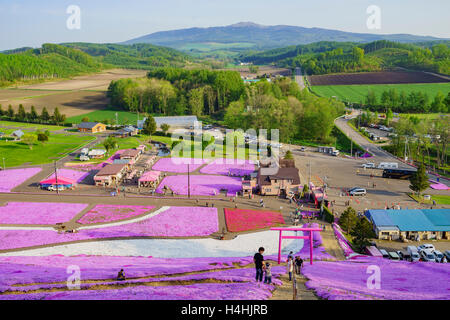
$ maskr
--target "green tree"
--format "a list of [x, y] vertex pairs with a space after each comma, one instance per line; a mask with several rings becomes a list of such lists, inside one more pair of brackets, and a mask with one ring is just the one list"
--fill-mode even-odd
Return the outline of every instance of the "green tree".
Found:
[[357, 218], [357, 221], [350, 234], [352, 237], [352, 241], [355, 249], [361, 253], [363, 252], [364, 248], [370, 244], [369, 240], [375, 238], [375, 234], [373, 230], [373, 226], [371, 222], [364, 217], [360, 218]]
[[189, 93], [189, 103], [190, 111], [192, 115], [201, 116], [204, 108], [204, 92], [203, 88], [199, 88], [195, 89], [192, 89]]
[[21, 139], [21, 141], [29, 146], [30, 150], [34, 149], [33, 148], [33, 146], [36, 142], [37, 141], [37, 137], [33, 134], [24, 134]]
[[374, 91], [373, 90], [369, 90], [367, 95], [366, 98], [366, 104], [370, 106], [373, 106], [377, 105], [377, 97]]
[[87, 117], [83, 117], [81, 121], [84, 122], [89, 122], [89, 117], [85, 116]]
[[161, 125], [161, 130], [163, 131], [164, 135], [167, 135], [168, 130], [169, 132], [170, 126], [170, 125], [164, 123], [162, 124]]
[[8, 109], [6, 113], [9, 118], [12, 119], [14, 118], [15, 113], [11, 105], [10, 106], [9, 104]]
[[31, 110], [29, 116], [30, 120], [35, 121], [39, 118], [39, 117], [33, 104], [31, 107]]
[[108, 138], [104, 140], [103, 145], [106, 151], [108, 152], [117, 148], [118, 146], [117, 140], [116, 139], [112, 137], [108, 137]]
[[425, 165], [421, 163], [418, 168], [417, 172], [410, 178], [410, 184], [409, 188], [415, 192], [420, 196], [421, 192], [425, 191], [425, 190], [430, 186], [428, 174], [427, 176]]
[[153, 116], [149, 115], [146, 120], [143, 126], [142, 132], [147, 135], [153, 135], [156, 131], [157, 126], [156, 123], [155, 118], [154, 120]]
[[385, 122], [386, 126], [389, 126], [391, 121], [392, 121], [393, 117], [393, 113], [391, 109], [389, 107], [386, 113], [386, 117]]
[[43, 107], [43, 110], [42, 108], [40, 119], [44, 122], [48, 122], [50, 120], [50, 116], [46, 108], [47, 107]]
[[16, 119], [22, 121], [24, 121], [26, 118], [26, 113], [24, 108], [22, 104], [19, 104], [18, 111], [16, 115]]
[[39, 132], [37, 134], [37, 140], [43, 143], [47, 142], [49, 139], [49, 138], [45, 133]]
[[339, 224], [343, 230], [345, 230], [348, 235], [352, 231], [356, 224], [358, 220], [358, 217], [356, 211], [352, 207], [348, 207], [341, 215], [339, 219]]
[[257, 74], [259, 70], [259, 67], [254, 65], [250, 65], [249, 68], [249, 72], [253, 74]]
[[66, 119], [66, 116], [60, 113], [58, 108], [56, 107], [54, 111], [54, 113], [52, 117], [54, 122], [58, 125], [64, 123]]
[[293, 156], [292, 152], [289, 150], [285, 153], [284, 159], [287, 160], [292, 160], [294, 159]]

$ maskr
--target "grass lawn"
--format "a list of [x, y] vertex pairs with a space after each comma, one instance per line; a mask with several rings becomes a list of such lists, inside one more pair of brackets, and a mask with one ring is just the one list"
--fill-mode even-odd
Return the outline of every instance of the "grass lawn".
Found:
[[442, 92], [446, 96], [450, 90], [450, 83], [434, 83], [432, 84], [394, 84], [372, 85], [338, 85], [316, 86], [311, 87], [312, 91], [320, 96], [329, 97], [335, 96], [344, 101], [359, 103], [366, 100], [366, 97], [369, 90], [373, 90], [380, 101], [381, 95], [383, 91], [395, 88], [399, 94], [402, 90], [407, 94], [413, 91], [419, 91], [426, 92], [432, 100], [438, 92]]
[[414, 194], [409, 194], [410, 197], [416, 201], [420, 203], [431, 204], [433, 203], [433, 200], [436, 201], [436, 204], [441, 205], [450, 205], [450, 196], [448, 195], [433, 195], [431, 196], [431, 200], [424, 200], [422, 195], [420, 197]]
[[63, 157], [74, 150], [79, 148], [93, 140], [95, 138], [88, 136], [81, 136], [71, 135], [55, 134], [50, 136], [49, 141], [43, 144], [40, 142], [36, 142], [31, 151], [29, 146], [22, 142], [12, 142], [0, 141], [0, 158], [5, 158], [6, 165], [7, 167], [18, 166], [28, 164], [33, 165], [50, 163]]
[[[105, 122], [106, 119], [111, 124], [116, 124], [116, 112], [119, 124], [136, 124], [138, 119], [138, 114], [127, 111], [115, 109], [110, 108], [110, 109], [97, 110], [89, 113], [68, 118], [65, 122], [71, 123], [75, 123], [77, 124], [81, 122], [83, 118], [88, 117], [90, 122]], [[141, 121], [144, 117], [144, 115], [140, 114], [139, 118]]]
[[445, 114], [436, 113], [422, 114], [412, 114], [402, 113], [398, 115], [404, 118], [408, 118], [411, 116], [417, 117], [421, 119], [434, 120], [439, 118], [442, 116], [449, 116]]
[[[67, 128], [67, 127], [52, 125], [39, 124], [31, 123], [20, 122], [6, 121], [0, 121], [0, 127], [3, 126], [23, 128], [39, 130], [43, 130], [56, 131], [61, 130]], [[5, 129], [0, 129], [0, 131], [3, 131]]]

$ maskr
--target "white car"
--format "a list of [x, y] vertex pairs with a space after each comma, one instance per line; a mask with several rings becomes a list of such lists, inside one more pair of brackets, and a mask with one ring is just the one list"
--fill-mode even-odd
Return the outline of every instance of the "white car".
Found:
[[440, 251], [436, 250], [433, 253], [435, 257], [435, 261], [439, 263], [441, 262], [444, 257], [444, 256]]
[[88, 161], [91, 159], [89, 157], [85, 155], [81, 155], [79, 159], [81, 161]]
[[435, 257], [432, 251], [430, 250], [425, 249], [425, 250], [420, 251], [421, 260], [427, 262], [436, 262]]
[[363, 166], [362, 167], [367, 169], [376, 168], [376, 164], [374, 163], [365, 163], [361, 165]]
[[422, 245], [421, 245], [417, 247], [419, 251], [419, 252], [424, 250], [428, 250], [435, 251], [435, 249], [434, 245], [430, 244], [424, 244]]
[[366, 189], [362, 188], [354, 187], [356, 188], [353, 188], [348, 191], [349, 193], [349, 195], [354, 196], [365, 196], [367, 193]]

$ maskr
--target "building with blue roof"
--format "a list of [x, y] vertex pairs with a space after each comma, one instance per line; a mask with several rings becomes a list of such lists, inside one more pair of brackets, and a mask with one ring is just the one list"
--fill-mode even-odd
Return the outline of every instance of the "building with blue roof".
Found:
[[419, 209], [415, 210], [367, 210], [365, 213], [366, 217], [373, 223], [375, 233], [379, 239], [392, 240], [403, 239], [415, 240], [450, 239], [450, 209]]

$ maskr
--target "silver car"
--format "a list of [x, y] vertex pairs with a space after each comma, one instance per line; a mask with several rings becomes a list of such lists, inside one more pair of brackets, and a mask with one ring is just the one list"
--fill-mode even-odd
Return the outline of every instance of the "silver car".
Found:
[[349, 193], [349, 195], [354, 196], [365, 196], [367, 193], [366, 189], [362, 188], [356, 188], [358, 187], [354, 188], [353, 188], [348, 191]]

